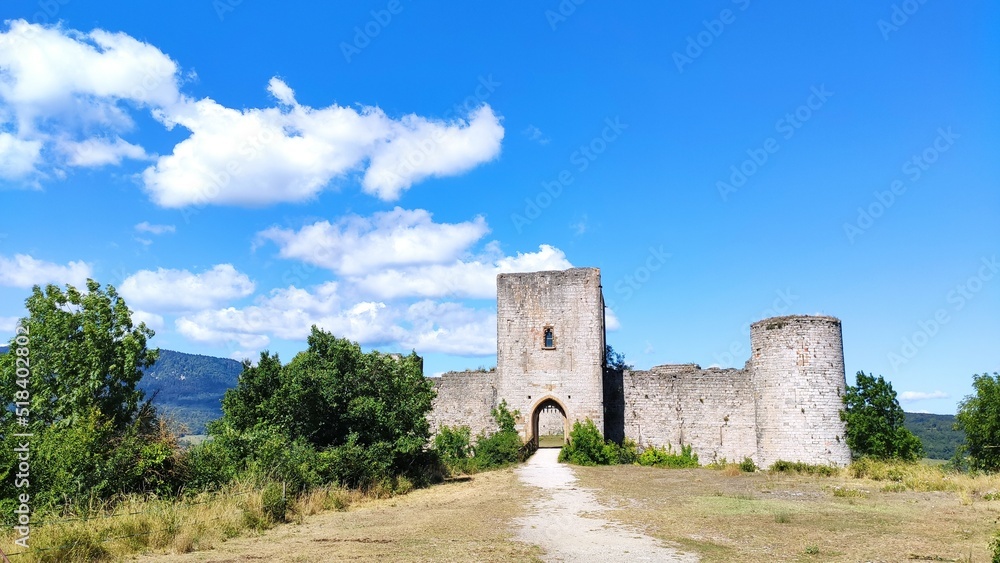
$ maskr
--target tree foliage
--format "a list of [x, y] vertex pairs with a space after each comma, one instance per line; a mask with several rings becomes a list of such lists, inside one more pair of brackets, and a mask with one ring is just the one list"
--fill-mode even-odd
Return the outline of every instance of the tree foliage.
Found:
[[621, 371], [634, 369], [634, 365], [626, 363], [625, 356], [623, 353], [616, 352], [611, 345], [606, 345], [605, 350], [605, 364], [608, 368]]
[[923, 448], [919, 439], [904, 426], [905, 415], [896, 398], [896, 394], [891, 385], [881, 376], [875, 377], [859, 371], [856, 376], [856, 385], [847, 387], [844, 397], [845, 410], [841, 411], [841, 417], [847, 424], [847, 442], [855, 458], [867, 456], [879, 459], [899, 459], [912, 462], [923, 456]]
[[[113, 430], [122, 431], [135, 420], [143, 399], [143, 392], [136, 387], [144, 371], [156, 361], [157, 350], [147, 350], [147, 340], [155, 334], [142, 323], [133, 325], [130, 310], [112, 285], [103, 289], [95, 280], [87, 280], [87, 293], [82, 293], [69, 284], [64, 291], [54, 285], [48, 285], [44, 291], [36, 285], [26, 303], [28, 315], [20, 321], [27, 334], [27, 346], [19, 346], [14, 337], [9, 344], [13, 353], [0, 356], [0, 371], [7, 381], [13, 381], [18, 348], [26, 348], [30, 362], [30, 420], [42, 427], [53, 425], [67, 425], [84, 420], [94, 408], [111, 422]], [[13, 386], [5, 385], [4, 404], [11, 404]]]
[[[22, 400], [27, 392], [29, 406], [27, 415], [5, 408], [0, 411], [0, 437], [3, 441], [0, 459], [0, 498], [15, 499], [14, 476], [17, 462], [10, 452], [25, 440], [13, 434], [30, 433], [31, 463], [30, 481], [36, 508], [87, 502], [133, 492], [170, 493], [177, 483], [177, 443], [161, 424], [137, 384], [143, 373], [155, 360], [158, 352], [147, 349], [147, 340], [155, 334], [143, 324], [133, 325], [130, 309], [112, 286], [103, 287], [88, 279], [86, 294], [68, 284], [65, 291], [54, 285], [34, 287], [26, 302], [28, 315], [20, 321], [20, 334], [10, 340], [10, 352], [0, 357], [0, 375], [11, 384], [0, 386], [4, 408]], [[27, 385], [13, 385], [27, 372]]]
[[965, 432], [965, 444], [959, 449], [969, 457], [969, 464], [972, 468], [989, 471], [1000, 471], [1000, 374], [995, 372], [992, 376], [986, 373], [974, 375], [973, 386], [975, 393], [966, 397], [961, 401], [956, 418], [956, 428]]
[[[357, 344], [314, 327], [308, 338], [308, 348], [283, 366], [276, 354], [262, 353], [256, 366], [246, 362], [237, 386], [226, 393], [223, 399], [223, 418], [209, 426], [209, 432], [223, 442], [237, 460], [263, 471], [298, 466], [284, 458], [293, 455], [319, 472], [314, 476], [296, 476], [301, 479], [336, 477], [342, 484], [355, 485], [408, 473], [424, 465], [430, 432], [426, 417], [435, 393], [430, 381], [423, 377], [421, 359], [415, 354], [400, 356], [375, 352], [363, 353]], [[295, 448], [280, 448], [280, 444], [293, 444]], [[319, 456], [311, 460], [308, 448]]]

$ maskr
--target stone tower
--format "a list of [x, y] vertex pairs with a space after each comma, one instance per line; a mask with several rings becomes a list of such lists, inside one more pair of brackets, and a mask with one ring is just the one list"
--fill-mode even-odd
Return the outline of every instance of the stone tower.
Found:
[[750, 377], [756, 404], [757, 464], [765, 468], [778, 460], [843, 465], [850, 463], [851, 455], [845, 439], [846, 429], [839, 415], [843, 407], [842, 398], [846, 384], [840, 319], [823, 316], [788, 316], [765, 319], [751, 325], [751, 342]]
[[605, 341], [604, 306], [599, 268], [575, 268], [570, 270], [509, 274], [499, 274], [497, 282], [497, 400], [506, 400], [510, 408], [520, 411], [519, 430], [525, 441], [537, 438], [539, 413], [554, 406], [565, 416], [565, 436], [574, 421], [591, 418], [600, 430], [604, 428], [603, 403], [603, 372]]

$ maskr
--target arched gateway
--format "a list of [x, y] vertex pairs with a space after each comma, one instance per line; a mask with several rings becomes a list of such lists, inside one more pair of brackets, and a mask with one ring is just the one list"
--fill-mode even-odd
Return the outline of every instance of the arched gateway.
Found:
[[[565, 406], [559, 399], [552, 395], [548, 395], [539, 399], [532, 407], [527, 419], [531, 423], [528, 427], [527, 441], [533, 442], [535, 446], [539, 446], [539, 436], [546, 435], [561, 434], [563, 445], [568, 441], [571, 427], [570, 419]], [[543, 415], [554, 412], [558, 413], [558, 417], [547, 417], [546, 424], [542, 424]]]

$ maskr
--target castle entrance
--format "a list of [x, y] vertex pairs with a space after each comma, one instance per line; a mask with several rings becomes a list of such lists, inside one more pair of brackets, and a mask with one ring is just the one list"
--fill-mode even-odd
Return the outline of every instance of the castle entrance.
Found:
[[549, 447], [560, 448], [568, 441], [570, 428], [565, 408], [555, 397], [547, 397], [537, 403], [532, 410], [531, 417], [530, 438], [539, 447], [544, 448]]

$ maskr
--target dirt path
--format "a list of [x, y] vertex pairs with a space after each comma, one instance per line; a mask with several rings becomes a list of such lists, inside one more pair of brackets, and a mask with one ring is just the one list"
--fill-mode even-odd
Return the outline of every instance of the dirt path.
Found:
[[599, 503], [591, 490], [577, 487], [577, 480], [572, 468], [557, 461], [560, 449], [539, 449], [516, 473], [521, 482], [539, 492], [530, 504], [531, 515], [515, 519], [514, 523], [518, 539], [523, 542], [540, 546], [546, 553], [543, 559], [547, 561], [570, 561], [578, 563], [621, 561], [696, 562], [699, 558], [665, 546], [660, 541], [618, 523], [601, 518], [597, 514], [608, 509]]

